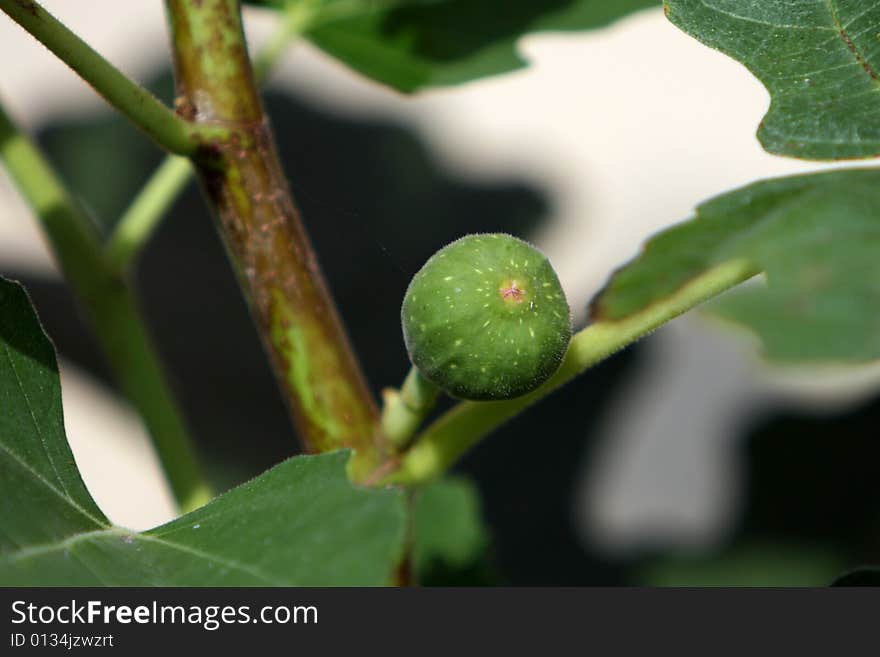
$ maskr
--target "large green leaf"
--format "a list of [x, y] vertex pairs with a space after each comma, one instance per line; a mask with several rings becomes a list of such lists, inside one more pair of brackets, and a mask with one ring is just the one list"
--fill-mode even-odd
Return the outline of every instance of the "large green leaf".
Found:
[[0, 585], [125, 585], [129, 586], [350, 585], [387, 585], [402, 554], [405, 519], [404, 505], [400, 491], [355, 489], [344, 473], [348, 454], [343, 452], [290, 459], [257, 478], [215, 499], [203, 508], [148, 532], [136, 533], [111, 525], [98, 509], [81, 480], [64, 434], [59, 383], [54, 351], [41, 329], [23, 288], [0, 277], [0, 535]]
[[757, 183], [713, 199], [698, 207], [696, 219], [667, 230], [650, 240], [640, 256], [617, 272], [593, 303], [593, 317], [614, 320], [629, 316], [673, 294], [684, 285], [722, 263], [743, 258], [766, 273], [766, 285], [748, 285], [733, 291], [710, 306], [715, 313], [750, 326], [761, 337], [767, 357], [783, 361], [857, 361], [880, 358], [880, 169], [851, 169], [777, 179]]
[[[25, 292], [21, 287], [0, 278], [0, 555], [25, 546], [49, 543], [63, 539], [77, 532], [105, 529], [110, 524], [97, 507], [82, 482], [65, 438], [62, 415], [60, 387], [53, 347], [42, 333]], [[38, 510], [40, 518], [38, 523], [34, 515]]]
[[[659, 0], [478, 0], [319, 0], [313, 3], [313, 20], [307, 37], [325, 51], [367, 76], [406, 92], [428, 87], [450, 85], [521, 68], [526, 64], [515, 49], [520, 36], [531, 32], [585, 30], [604, 26], [636, 10], [659, 5]], [[283, 8], [299, 4], [305, 0], [261, 0], [256, 3]]]
[[761, 143], [769, 152], [811, 159], [864, 158], [880, 154], [880, 4], [863, 0], [665, 0], [667, 15], [673, 23], [699, 40], [741, 61], [764, 83], [771, 95], [771, 106], [757, 133]]

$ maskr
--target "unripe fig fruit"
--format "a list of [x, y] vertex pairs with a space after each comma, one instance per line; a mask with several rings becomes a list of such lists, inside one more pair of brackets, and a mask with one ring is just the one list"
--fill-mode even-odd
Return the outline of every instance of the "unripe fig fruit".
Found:
[[402, 320], [405, 343], [411, 360], [425, 378], [455, 397], [473, 400], [496, 400], [517, 397], [536, 388], [559, 368], [571, 337], [570, 309], [557, 277], [547, 258], [530, 244], [506, 234], [476, 234], [464, 237], [446, 246], [429, 259], [409, 285], [402, 307]]

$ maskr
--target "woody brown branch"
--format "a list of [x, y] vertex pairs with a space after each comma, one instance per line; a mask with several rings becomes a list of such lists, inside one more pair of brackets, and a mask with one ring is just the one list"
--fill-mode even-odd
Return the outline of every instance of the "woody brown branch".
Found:
[[377, 411], [334, 305], [281, 168], [275, 143], [254, 83], [241, 25], [239, 2], [232, 0], [167, 0], [172, 30], [179, 113], [196, 123], [223, 124], [235, 129], [233, 138], [205, 143], [194, 160], [204, 191], [216, 215], [220, 230], [306, 450], [318, 453], [346, 446], [358, 450], [355, 474], [368, 472], [382, 458]]

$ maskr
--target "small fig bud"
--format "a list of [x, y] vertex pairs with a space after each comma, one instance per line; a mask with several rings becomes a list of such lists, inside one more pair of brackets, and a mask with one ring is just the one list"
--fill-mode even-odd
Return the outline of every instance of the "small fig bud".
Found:
[[530, 244], [506, 234], [477, 234], [464, 237], [448, 245], [432, 256], [412, 280], [404, 298], [402, 316], [404, 338], [411, 361], [428, 380], [455, 397], [474, 400], [496, 400], [517, 397], [537, 388], [559, 367], [571, 337], [570, 309], [558, 279], [547, 258]]

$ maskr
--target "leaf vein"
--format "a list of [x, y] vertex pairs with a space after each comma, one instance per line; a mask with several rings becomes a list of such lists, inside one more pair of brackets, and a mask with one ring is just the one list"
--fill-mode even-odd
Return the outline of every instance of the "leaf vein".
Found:
[[700, 0], [700, 3], [707, 9], [734, 19], [778, 29], [824, 30], [831, 30], [834, 28], [821, 26], [809, 26], [793, 24], [778, 24], [762, 20], [749, 16], [744, 16], [721, 8], [711, 4], [706, 0]]
[[70, 496], [59, 490], [49, 481], [33, 468], [18, 455], [12, 451], [0, 440], [0, 449], [9, 455], [17, 464], [45, 486], [53, 493], [65, 501], [74, 509], [98, 526], [107, 528], [111, 527], [105, 522], [95, 517], [77, 503]]
[[[825, 0], [831, 19], [841, 38], [846, 46], [864, 70], [874, 82], [880, 82], [880, 77], [858, 48], [842, 23], [839, 18], [835, 0]], [[852, 25], [852, 21], [848, 25]]]
[[73, 547], [78, 542], [106, 534], [116, 534], [121, 535], [120, 530], [112, 527], [109, 528], [77, 533], [55, 542], [51, 543], [44, 543], [23, 547], [16, 551], [8, 554], [3, 557], [2, 561], [9, 563], [40, 556]]
[[[278, 585], [278, 579], [258, 569], [243, 563], [192, 547], [156, 537], [148, 534], [133, 534], [125, 530], [115, 527], [111, 527], [104, 529], [79, 533], [53, 543], [30, 546], [5, 556], [0, 562], [11, 563], [45, 555], [64, 550], [70, 550], [81, 542], [106, 536], [124, 537], [129, 536], [134, 541], [150, 542], [245, 573], [269, 585]], [[81, 565], [92, 573], [102, 583], [108, 583], [103, 576], [80, 557], [77, 557]]]
[[10, 352], [8, 344], [3, 343], [5, 355], [11, 371], [15, 378], [16, 383], [24, 400], [35, 431], [39, 439], [40, 444], [59, 484], [69, 498], [70, 495], [53, 459], [46, 444], [45, 437], [36, 417], [33, 406], [27, 393]]
[[196, 548], [177, 543], [148, 534], [138, 534], [134, 536], [135, 540], [143, 540], [147, 542], [152, 542], [214, 562], [218, 564], [233, 568], [251, 575], [271, 585], [277, 585], [279, 582], [270, 575], [264, 573], [258, 569], [234, 560], [200, 550]]

